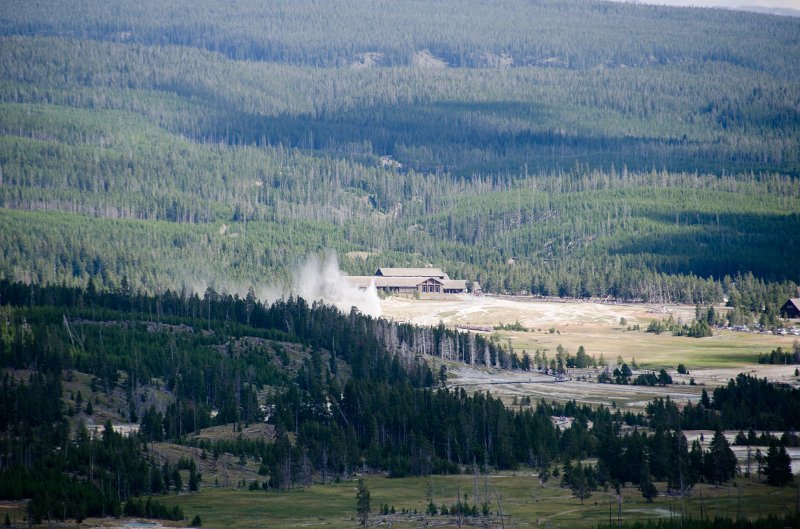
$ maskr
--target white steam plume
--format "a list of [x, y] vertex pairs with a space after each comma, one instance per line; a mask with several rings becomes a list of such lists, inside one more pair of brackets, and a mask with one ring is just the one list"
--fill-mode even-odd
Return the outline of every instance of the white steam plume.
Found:
[[315, 255], [309, 256], [298, 268], [295, 274], [291, 293], [303, 298], [310, 303], [314, 301], [321, 301], [327, 304], [333, 305], [346, 314], [354, 306], [363, 314], [378, 318], [381, 313], [380, 301], [374, 281], [365, 291], [351, 284], [345, 279], [346, 275], [339, 269], [338, 260], [335, 254], [330, 252], [322, 259]]
[[[260, 301], [271, 304], [278, 300], [287, 298], [291, 295], [302, 297], [308, 302], [320, 301], [333, 306], [347, 314], [354, 306], [363, 314], [378, 318], [381, 313], [380, 302], [374, 282], [368, 289], [363, 290], [347, 282], [345, 274], [339, 269], [336, 253], [329, 252], [323, 257], [311, 254], [296, 265], [290, 286], [275, 284], [253, 286], [253, 290]], [[243, 282], [232, 281], [226, 278], [214, 277], [213, 273], [203, 275], [211, 275], [212, 279], [200, 279], [191, 276], [183, 279], [182, 283], [184, 288], [202, 297], [208, 287], [213, 287], [218, 293], [238, 294], [241, 299], [248, 294], [248, 285]]]

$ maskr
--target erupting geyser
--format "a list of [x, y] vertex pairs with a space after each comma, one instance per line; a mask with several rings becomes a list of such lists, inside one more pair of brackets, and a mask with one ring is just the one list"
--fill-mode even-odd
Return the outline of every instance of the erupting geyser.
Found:
[[322, 259], [315, 255], [309, 256], [298, 268], [294, 276], [291, 294], [301, 297], [309, 302], [318, 301], [333, 305], [343, 312], [349, 312], [351, 308], [355, 307], [363, 314], [375, 317], [379, 317], [381, 313], [380, 301], [374, 283], [364, 290], [352, 285], [345, 280], [346, 275], [339, 269], [337, 256], [330, 252]]

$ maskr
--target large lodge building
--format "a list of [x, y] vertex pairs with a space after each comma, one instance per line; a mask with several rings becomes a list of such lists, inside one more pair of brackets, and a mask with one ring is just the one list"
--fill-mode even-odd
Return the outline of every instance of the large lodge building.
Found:
[[[345, 278], [350, 284], [366, 290], [373, 282], [377, 290], [387, 293], [391, 293], [412, 295], [416, 293], [423, 294], [462, 294], [468, 292], [467, 280], [453, 280], [439, 268], [385, 268], [378, 268], [373, 276], [349, 276]], [[479, 283], [473, 283], [472, 291], [478, 293], [480, 289]]]

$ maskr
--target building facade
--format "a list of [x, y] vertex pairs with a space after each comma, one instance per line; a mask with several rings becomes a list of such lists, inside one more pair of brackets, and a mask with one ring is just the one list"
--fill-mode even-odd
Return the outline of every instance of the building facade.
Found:
[[784, 315], [789, 318], [800, 318], [800, 298], [792, 298], [787, 301], [782, 307], [780, 311], [781, 315]]
[[[373, 276], [349, 276], [345, 279], [351, 284], [365, 290], [374, 284], [377, 290], [382, 292], [412, 295], [416, 293], [421, 294], [463, 294], [469, 292], [468, 280], [451, 280], [448, 275], [439, 268], [389, 268], [383, 267], [377, 269]], [[471, 292], [480, 293], [480, 288], [477, 283], [473, 283]]]

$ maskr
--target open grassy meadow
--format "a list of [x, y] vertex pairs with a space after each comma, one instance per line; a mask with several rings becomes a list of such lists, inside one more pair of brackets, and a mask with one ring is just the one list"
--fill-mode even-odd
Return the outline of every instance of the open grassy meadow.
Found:
[[[430, 526], [457, 527], [457, 517], [425, 514], [429, 493], [438, 506], [455, 504], [457, 497], [467, 495], [468, 504], [477, 503], [479, 510], [484, 497], [490, 500], [491, 517], [465, 518], [464, 525], [507, 527], [594, 527], [620, 515], [624, 522], [676, 515], [681, 511], [680, 498], [660, 494], [653, 503], [645, 503], [637, 489], [623, 488], [621, 506], [614, 490], [594, 492], [583, 504], [565, 489], [552, 482], [543, 487], [534, 474], [523, 471], [518, 473], [475, 477], [470, 475], [390, 479], [380, 476], [366, 476], [365, 481], [371, 493], [371, 523], [404, 528]], [[205, 489], [200, 494], [163, 497], [163, 503], [180, 504], [188, 518], [200, 514], [204, 527], [261, 528], [309, 527], [351, 528], [357, 525], [355, 507], [356, 481], [316, 486], [281, 493], [224, 489]], [[796, 492], [794, 487], [780, 489], [771, 487], [740, 477], [734, 485], [722, 487], [698, 485], [684, 504], [689, 516], [721, 516], [734, 518], [738, 516], [758, 517], [771, 513], [782, 513], [795, 508]], [[383, 503], [395, 508], [396, 514], [383, 516], [378, 512]], [[502, 524], [498, 512], [505, 516]], [[665, 484], [658, 484], [662, 493]]]
[[757, 364], [758, 354], [768, 353], [777, 347], [792, 348], [792, 337], [767, 335], [715, 330], [715, 336], [703, 338], [694, 338], [663, 333], [657, 334], [644, 332], [649, 321], [640, 323], [640, 331], [629, 331], [619, 325], [594, 325], [566, 324], [555, 328], [557, 333], [549, 333], [546, 328], [541, 331], [517, 332], [499, 331], [501, 338], [510, 338], [516, 349], [523, 349], [532, 353], [536, 349], [554, 351], [559, 344], [574, 353], [582, 344], [590, 354], [598, 356], [602, 353], [606, 359], [613, 361], [619, 354], [628, 362], [634, 357], [640, 367], [655, 369], [665, 368], [674, 370], [680, 362], [695, 368], [712, 368], [741, 367]]

